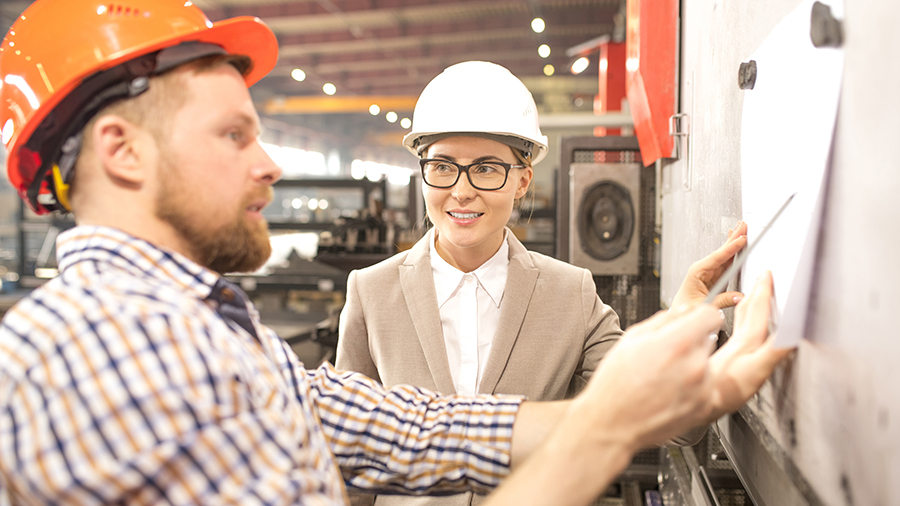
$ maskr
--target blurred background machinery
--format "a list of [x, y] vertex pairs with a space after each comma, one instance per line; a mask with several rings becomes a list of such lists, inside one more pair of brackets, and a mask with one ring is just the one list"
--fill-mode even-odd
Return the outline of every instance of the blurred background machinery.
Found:
[[[534, 95], [551, 152], [535, 169], [534, 190], [509, 226], [526, 247], [590, 269], [601, 298], [618, 312], [623, 327], [642, 320], [670, 302], [690, 264], [718, 245], [741, 215], [740, 140], [742, 91], [735, 85], [739, 61], [802, 0], [506, 0], [386, 1], [324, 0], [194, 0], [213, 20], [242, 15], [259, 16], [275, 30], [282, 49], [277, 69], [250, 90], [266, 128], [261, 140], [286, 173], [266, 214], [272, 229], [273, 258], [260, 272], [230, 276], [251, 295], [265, 321], [290, 343], [309, 366], [331, 359], [349, 269], [366, 266], [412, 245], [422, 234], [422, 206], [416, 162], [401, 146], [417, 95], [429, 80], [450, 64], [472, 59], [498, 62], [520, 77]], [[898, 249], [896, 236], [876, 230], [891, 213], [898, 171], [889, 171], [900, 127], [896, 97], [884, 91], [900, 69], [883, 63], [897, 56], [900, 40], [892, 23], [900, 16], [896, 0], [873, 0], [864, 6], [846, 1], [846, 72], [832, 155], [832, 173], [816, 275], [816, 293], [808, 312], [809, 333], [795, 357], [740, 412], [716, 421], [702, 443], [692, 448], [644, 450], [597, 505], [829, 505], [892, 504], [898, 475], [898, 389], [883, 386], [898, 383], [896, 323], [888, 317], [900, 278], [887, 258]], [[56, 273], [55, 237], [75, 222], [63, 215], [38, 217], [23, 209], [14, 191], [0, 177], [0, 312]], [[4, 32], [32, 1], [1, 0], [0, 25]], [[875, 167], [860, 178], [858, 167]]]
[[616, 310], [623, 328], [650, 316], [659, 309], [658, 232], [655, 221], [656, 213], [655, 171], [653, 167], [643, 167], [638, 142], [634, 137], [564, 137], [560, 143], [561, 160], [558, 175], [558, 191], [556, 241], [556, 258], [589, 269], [592, 273], [601, 299]]

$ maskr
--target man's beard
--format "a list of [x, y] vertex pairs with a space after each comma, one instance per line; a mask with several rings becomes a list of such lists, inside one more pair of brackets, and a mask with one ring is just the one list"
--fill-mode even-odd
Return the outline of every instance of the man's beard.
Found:
[[161, 162], [165, 167], [161, 172], [161, 187], [157, 199], [156, 215], [160, 219], [170, 224], [192, 248], [193, 258], [206, 267], [221, 274], [236, 272], [251, 272], [259, 269], [271, 255], [271, 248], [266, 221], [261, 219], [258, 223], [249, 223], [244, 217], [244, 211], [251, 203], [264, 197], [271, 202], [272, 188], [266, 187], [265, 193], [257, 192], [248, 196], [239, 204], [236, 219], [215, 229], [202, 225], [202, 221], [191, 215], [187, 205], [192, 196], [180, 182], [176, 171], [167, 160]]

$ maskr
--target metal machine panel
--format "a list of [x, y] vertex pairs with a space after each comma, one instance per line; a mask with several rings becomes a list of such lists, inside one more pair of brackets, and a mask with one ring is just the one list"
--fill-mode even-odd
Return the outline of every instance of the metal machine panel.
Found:
[[574, 163], [569, 166], [570, 200], [569, 263], [589, 269], [594, 275], [639, 275], [640, 221], [640, 163]]
[[[894, 260], [900, 247], [900, 234], [883, 232], [898, 216], [897, 193], [900, 183], [896, 147], [900, 132], [900, 94], [889, 92], [883, 83], [900, 80], [900, 66], [889, 64], [900, 59], [900, 32], [890, 20], [900, 19], [900, 1], [874, 0], [867, 2], [845, 2], [845, 61], [839, 110], [831, 146], [830, 169], [810, 303], [806, 313], [807, 330], [803, 342], [758, 395], [737, 414], [716, 425], [734, 455], [733, 462], [761, 500], [770, 505], [793, 504], [782, 486], [788, 481], [805, 503], [829, 506], [898, 505], [897, 485], [900, 481], [900, 344], [895, 313], [900, 304], [900, 265]], [[737, 84], [740, 68], [761, 41], [801, 2], [797, 0], [736, 0], [732, 2], [686, 0], [681, 3], [681, 111], [690, 114], [690, 160], [664, 161], [660, 168], [662, 232], [661, 263], [663, 299], [670, 302], [691, 264], [719, 246], [742, 214], [741, 122], [744, 99], [755, 90], [741, 90]], [[772, 472], [774, 466], [783, 467], [782, 479]], [[748, 289], [751, 279], [735, 287]]]

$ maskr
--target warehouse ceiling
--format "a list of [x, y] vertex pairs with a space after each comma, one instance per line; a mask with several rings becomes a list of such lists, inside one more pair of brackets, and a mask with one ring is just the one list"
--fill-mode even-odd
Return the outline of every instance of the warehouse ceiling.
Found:
[[[623, 35], [623, 0], [193, 0], [214, 21], [230, 17], [249, 15], [260, 17], [276, 32], [280, 45], [278, 66], [251, 90], [268, 130], [282, 133], [286, 143], [320, 145], [351, 151], [367, 150], [376, 157], [398, 152], [399, 141], [406, 129], [385, 119], [386, 113], [393, 110], [400, 118], [411, 117], [415, 99], [427, 83], [447, 66], [464, 60], [486, 60], [502, 64], [522, 79], [533, 93], [542, 115], [578, 112], [590, 113], [598, 85], [596, 53], [584, 73], [575, 76], [568, 70], [578, 52], [590, 52], [599, 37]], [[21, 0], [1, 0], [0, 17], [4, 30], [31, 2]], [[543, 18], [546, 27], [542, 33], [534, 32], [531, 25], [534, 17]], [[552, 51], [548, 58], [539, 57], [538, 46], [546, 43]], [[291, 77], [293, 69], [302, 69], [306, 77], [300, 83]], [[325, 83], [332, 83], [337, 90], [331, 97], [322, 91]], [[368, 113], [371, 103], [379, 104], [381, 111], [376, 117]], [[556, 72], [548, 77], [544, 70], [548, 63]]]

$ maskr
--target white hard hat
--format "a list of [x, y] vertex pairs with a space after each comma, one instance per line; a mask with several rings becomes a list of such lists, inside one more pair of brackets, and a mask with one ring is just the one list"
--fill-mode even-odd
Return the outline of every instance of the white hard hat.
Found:
[[504, 67], [492, 63], [480, 61], [467, 61], [450, 66], [432, 80], [421, 93], [414, 110], [412, 131], [403, 138], [403, 145], [417, 156], [430, 144], [440, 139], [457, 134], [469, 134], [496, 140], [531, 155], [532, 164], [539, 162], [547, 155], [547, 138], [540, 130], [536, 105], [531, 94], [522, 82]]

